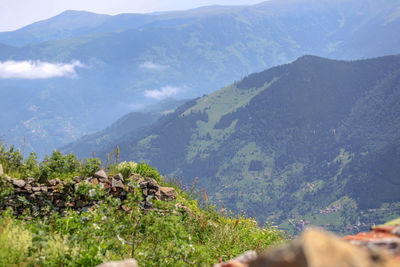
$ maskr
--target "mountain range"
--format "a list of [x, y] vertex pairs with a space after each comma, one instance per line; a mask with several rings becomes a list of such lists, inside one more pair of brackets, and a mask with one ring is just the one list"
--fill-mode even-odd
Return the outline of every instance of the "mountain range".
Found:
[[[2, 127], [0, 134], [9, 143], [20, 146], [26, 136], [25, 152], [34, 151], [41, 156], [86, 134], [101, 130], [130, 111], [139, 111], [146, 106], [168, 98], [181, 99], [193, 98], [210, 93], [251, 73], [291, 61], [305, 54], [309, 54], [338, 59], [353, 59], [373, 57], [400, 53], [400, 12], [397, 0], [364, 1], [273, 0], [250, 6], [213, 6], [184, 11], [147, 14], [123, 14], [112, 16], [80, 11], [67, 11], [55, 17], [32, 24], [15, 31], [0, 33], [0, 88], [2, 95], [0, 102], [0, 120]], [[9, 74], [8, 65], [21, 67], [20, 62], [36, 71], [29, 76], [25, 73]], [[51, 75], [46, 76], [42, 68], [44, 63], [49, 63], [54, 70]]]
[[[117, 136], [111, 142], [103, 143], [98, 139], [97, 147], [102, 147], [96, 155], [104, 157], [119, 145], [121, 160], [147, 161], [162, 172], [175, 177], [189, 187], [195, 183], [200, 190], [206, 190], [210, 201], [238, 212], [245, 212], [256, 217], [261, 222], [272, 221], [289, 231], [301, 230], [308, 225], [319, 225], [334, 231], [357, 231], [389, 219], [400, 211], [400, 168], [400, 56], [388, 56], [364, 60], [348, 61], [331, 60], [315, 56], [303, 56], [293, 62], [250, 75], [209, 95], [189, 101], [172, 112], [163, 116], [151, 125], [121, 137], [121, 128], [115, 128], [116, 132], [107, 132], [111, 136]], [[88, 140], [82, 139], [62, 150], [75, 152], [82, 156], [89, 156]], [[136, 123], [136, 118], [122, 120], [115, 125], [125, 124], [127, 128]]]

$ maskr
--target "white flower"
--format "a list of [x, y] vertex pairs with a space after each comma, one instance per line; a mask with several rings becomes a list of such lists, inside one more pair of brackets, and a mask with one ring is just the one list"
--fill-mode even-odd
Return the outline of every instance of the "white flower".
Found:
[[94, 189], [90, 189], [89, 192], [89, 197], [92, 197], [96, 195], [96, 190]]

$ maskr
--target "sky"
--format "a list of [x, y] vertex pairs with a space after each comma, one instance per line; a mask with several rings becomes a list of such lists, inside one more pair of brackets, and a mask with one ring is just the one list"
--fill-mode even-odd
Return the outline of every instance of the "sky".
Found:
[[173, 0], [0, 0], [0, 31], [12, 31], [37, 21], [46, 19], [54, 16], [66, 10], [84, 10], [97, 13], [114, 15], [121, 13], [145, 13], [162, 11], [181, 10], [189, 9], [209, 5], [249, 5], [258, 3], [264, 1], [262, 0]]

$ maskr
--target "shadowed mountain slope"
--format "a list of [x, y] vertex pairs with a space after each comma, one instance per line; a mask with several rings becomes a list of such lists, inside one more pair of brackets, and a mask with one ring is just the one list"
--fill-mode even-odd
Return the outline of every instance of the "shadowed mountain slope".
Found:
[[400, 207], [400, 179], [398, 166], [400, 166], [400, 56], [392, 56], [356, 61], [336, 61], [313, 56], [304, 56], [293, 62], [251, 75], [210, 95], [188, 102], [173, 113], [162, 117], [151, 127], [137, 135], [121, 138], [97, 154], [104, 155], [117, 145], [121, 148], [121, 158], [139, 161], [145, 160], [164, 172], [175, 175], [189, 186], [199, 176], [200, 186], [206, 188], [211, 200], [235, 210], [255, 214], [259, 220], [274, 220], [286, 228], [290, 226], [300, 229], [306, 224], [322, 225], [333, 230], [367, 228], [373, 223], [389, 219]]

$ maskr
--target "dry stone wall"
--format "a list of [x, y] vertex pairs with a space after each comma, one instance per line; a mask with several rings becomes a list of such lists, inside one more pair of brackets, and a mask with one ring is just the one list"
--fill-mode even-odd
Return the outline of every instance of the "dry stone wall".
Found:
[[[4, 176], [11, 192], [0, 205], [0, 211], [10, 207], [19, 215], [28, 213], [33, 216], [45, 215], [51, 211], [61, 212], [68, 208], [80, 211], [86, 211], [98, 206], [104, 202], [105, 196], [110, 196], [121, 199], [121, 203], [126, 200], [128, 194], [140, 190], [142, 194], [143, 200], [140, 204], [143, 209], [149, 209], [153, 208], [153, 199], [166, 201], [177, 198], [177, 193], [174, 188], [168, 187], [161, 187], [155, 179], [134, 174], [126, 179], [119, 173], [113, 176], [108, 176], [104, 169], [95, 173], [93, 177], [82, 177], [76, 176], [71, 180], [66, 180], [62, 181], [59, 179], [48, 180], [45, 185], [38, 183], [35, 179], [30, 177], [23, 179], [14, 179], [4, 174]], [[128, 211], [128, 207], [121, 205], [121, 209]]]

